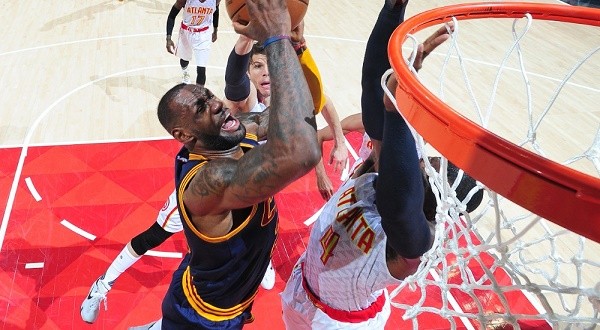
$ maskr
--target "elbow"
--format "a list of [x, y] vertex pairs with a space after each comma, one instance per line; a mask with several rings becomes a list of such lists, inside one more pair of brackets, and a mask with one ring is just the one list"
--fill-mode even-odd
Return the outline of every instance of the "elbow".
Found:
[[304, 135], [300, 138], [291, 146], [296, 159], [301, 160], [303, 166], [309, 171], [315, 167], [318, 164], [322, 157], [321, 145], [320, 144], [314, 130], [310, 130]]
[[278, 143], [274, 143], [274, 139], [267, 139], [267, 145], [272, 148], [268, 154], [275, 155], [277, 159], [275, 162], [280, 166], [287, 168], [297, 174], [296, 178], [304, 175], [313, 169], [319, 162], [321, 158], [321, 151], [317, 142], [316, 137], [314, 137], [312, 142], [302, 143], [299, 141], [284, 144]]
[[306, 170], [307, 172], [314, 168], [319, 162], [321, 160], [322, 154], [319, 144], [315, 141], [316, 142], [305, 148], [300, 148], [298, 151], [298, 159], [302, 159], [302, 165]]
[[315, 167], [321, 160], [322, 156], [322, 152], [320, 146], [316, 143], [315, 147], [311, 148], [310, 155], [308, 158], [309, 165], [311, 169]]
[[388, 243], [398, 254], [404, 258], [413, 259], [418, 258], [421, 256], [431, 248], [432, 238], [431, 228], [430, 228], [426, 220], [419, 218], [417, 222], [410, 221], [412, 218], [405, 221], [396, 221], [392, 222], [386, 221], [382, 216], [382, 227], [388, 239]]

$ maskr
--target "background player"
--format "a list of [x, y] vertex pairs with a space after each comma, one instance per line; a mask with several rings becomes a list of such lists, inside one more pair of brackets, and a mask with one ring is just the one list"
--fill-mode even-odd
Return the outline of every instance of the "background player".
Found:
[[[240, 35], [228, 58], [226, 76], [225, 103], [234, 112], [261, 112], [270, 104], [270, 81], [267, 61], [264, 51], [251, 40]], [[293, 31], [292, 36], [296, 52], [299, 58], [312, 95], [315, 108], [319, 110], [328, 125], [329, 136], [327, 140], [334, 140], [334, 145], [329, 155], [324, 155], [335, 172], [341, 171], [348, 160], [348, 150], [346, 146], [344, 134], [337, 112], [331, 99], [323, 93], [323, 89], [321, 76], [303, 37], [303, 31], [304, 23], [303, 22]], [[325, 169], [323, 159], [315, 168], [319, 190], [323, 193], [328, 185], [332, 189], [331, 182], [328, 178]], [[242, 74], [243, 70], [247, 70], [247, 74]]]
[[[180, 59], [180, 64], [183, 75], [182, 82], [186, 83], [190, 83], [190, 76], [188, 70], [188, 66], [192, 58], [194, 58], [197, 69], [196, 85], [204, 86], [206, 79], [206, 67], [210, 54], [211, 44], [217, 40], [217, 34], [219, 18], [219, 0], [176, 0], [167, 18], [166, 31], [166, 48], [169, 53], [177, 55]], [[176, 18], [183, 7], [184, 11], [178, 39], [177, 48], [171, 38]]]

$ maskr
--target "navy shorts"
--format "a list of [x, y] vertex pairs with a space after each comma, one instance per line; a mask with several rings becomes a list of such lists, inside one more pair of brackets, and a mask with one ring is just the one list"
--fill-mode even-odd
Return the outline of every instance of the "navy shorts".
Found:
[[188, 265], [190, 256], [191, 255], [187, 254], [178, 268], [173, 274], [173, 278], [162, 304], [162, 329], [171, 329], [175, 330], [188, 329], [241, 329], [247, 323], [251, 322], [253, 318], [249, 308], [238, 316], [232, 319], [224, 321], [213, 321], [205, 318], [196, 312], [187, 300], [183, 291], [182, 281], [183, 275]]

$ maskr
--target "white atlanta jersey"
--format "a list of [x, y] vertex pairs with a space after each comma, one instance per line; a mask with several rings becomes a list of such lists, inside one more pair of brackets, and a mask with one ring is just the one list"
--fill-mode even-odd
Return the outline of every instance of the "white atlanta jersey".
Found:
[[212, 32], [213, 18], [213, 14], [216, 9], [216, 0], [187, 0], [185, 5], [183, 9], [183, 18], [182, 20], [184, 24], [190, 27], [199, 28], [208, 27]]
[[386, 236], [381, 225], [381, 219], [375, 205], [375, 190], [374, 185], [377, 174], [369, 173], [344, 183], [336, 193], [328, 202], [312, 228], [305, 257], [304, 275], [309, 286], [322, 302], [336, 309], [348, 311], [361, 310], [371, 305], [387, 286], [401, 283], [389, 273], [386, 262]]

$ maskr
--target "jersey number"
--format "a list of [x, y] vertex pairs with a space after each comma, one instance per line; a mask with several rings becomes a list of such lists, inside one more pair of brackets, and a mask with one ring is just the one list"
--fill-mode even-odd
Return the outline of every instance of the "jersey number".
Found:
[[321, 245], [323, 249], [323, 252], [321, 256], [321, 260], [323, 263], [325, 265], [332, 254], [333, 256], [333, 251], [338, 243], [340, 235], [334, 232], [332, 227], [330, 226], [328, 230], [324, 234], [320, 240]]
[[191, 26], [195, 26], [199, 25], [204, 21], [205, 17], [204, 15], [195, 15], [193, 16], [192, 16], [190, 24]]

